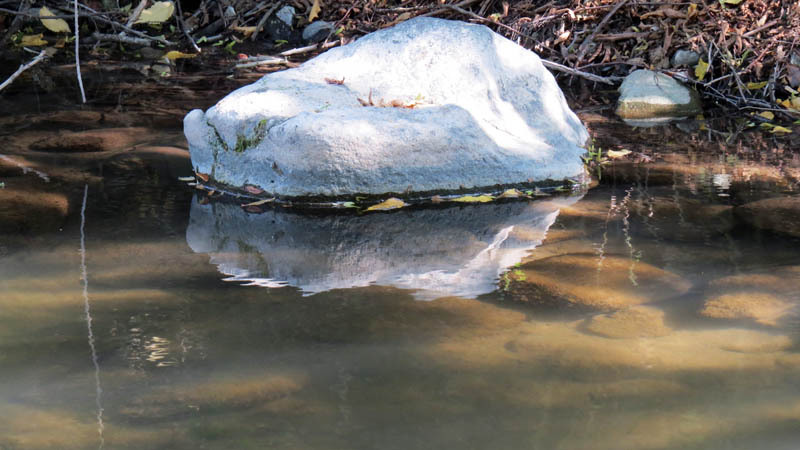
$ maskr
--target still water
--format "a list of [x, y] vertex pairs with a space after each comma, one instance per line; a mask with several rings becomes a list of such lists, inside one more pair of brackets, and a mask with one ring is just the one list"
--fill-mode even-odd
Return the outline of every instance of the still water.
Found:
[[[480, 205], [441, 206], [372, 214], [307, 212], [268, 208], [259, 215], [214, 199], [177, 179], [191, 173], [182, 133], [167, 121], [136, 120], [137, 129], [112, 114], [74, 113], [27, 119], [28, 123], [0, 153], [0, 390], [0, 449], [174, 448], [179, 449], [796, 449], [800, 438], [800, 233], [778, 213], [797, 218], [799, 155], [771, 137], [744, 136], [725, 143], [707, 133], [670, 127], [635, 131], [608, 119], [584, 116], [600, 146], [631, 149], [640, 156], [601, 168], [600, 185], [584, 193]], [[67, 142], [92, 142], [76, 152]], [[69, 134], [89, 129], [91, 136]]]

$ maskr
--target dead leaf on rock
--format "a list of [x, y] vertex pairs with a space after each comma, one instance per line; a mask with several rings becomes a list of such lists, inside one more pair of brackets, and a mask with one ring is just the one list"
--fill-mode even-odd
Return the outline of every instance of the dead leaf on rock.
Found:
[[408, 206], [403, 200], [396, 198], [392, 197], [382, 202], [372, 206], [366, 209], [366, 211], [384, 211], [402, 208]]
[[338, 79], [329, 78], [325, 78], [326, 83], [334, 85], [343, 85], [344, 83], [344, 78]]
[[58, 18], [51, 19], [47, 18], [55, 15], [46, 7], [42, 7], [39, 11], [39, 16], [42, 23], [44, 27], [53, 32], [58, 33], [70, 33], [71, 31], [66, 21], [62, 19]]
[[185, 53], [178, 51], [173, 50], [168, 52], [163, 56], [171, 61], [173, 61], [177, 59], [188, 58], [193, 58], [197, 56], [197, 54], [191, 54]]
[[314, 2], [312, 6], [311, 7], [308, 18], [308, 22], [311, 22], [319, 16], [320, 10], [321, 12], [320, 0], [314, 0]]
[[618, 159], [626, 156], [632, 153], [631, 151], [626, 149], [621, 149], [623, 150], [608, 150], [606, 153], [607, 157], [613, 159]]
[[516, 189], [509, 189], [505, 191], [502, 194], [497, 197], [498, 199], [515, 198], [519, 198], [524, 196], [525, 194]]
[[264, 199], [249, 203], [240, 205], [243, 207], [250, 207], [263, 205], [275, 201], [275, 200], [274, 196], [273, 198]]
[[152, 6], [143, 10], [135, 24], [146, 23], [160, 23], [165, 22], [170, 19], [174, 12], [175, 7], [172, 1], [160, 1], [154, 3]]
[[491, 202], [495, 198], [490, 195], [484, 195], [474, 196], [466, 195], [450, 200], [455, 202], [472, 203], [482, 203]]
[[42, 33], [35, 35], [26, 35], [22, 36], [21, 43], [22, 46], [41, 46], [49, 44], [47, 41], [42, 39], [43, 35]]
[[245, 191], [251, 194], [257, 195], [265, 193], [264, 192], [264, 190], [258, 187], [251, 185], [245, 185], [244, 188]]

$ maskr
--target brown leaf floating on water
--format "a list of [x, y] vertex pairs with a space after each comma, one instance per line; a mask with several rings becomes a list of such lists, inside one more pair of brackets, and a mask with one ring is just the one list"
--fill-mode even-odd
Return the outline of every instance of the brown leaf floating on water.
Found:
[[201, 180], [205, 182], [208, 182], [209, 180], [209, 175], [207, 174], [202, 173], [198, 172], [195, 172], [195, 175]]

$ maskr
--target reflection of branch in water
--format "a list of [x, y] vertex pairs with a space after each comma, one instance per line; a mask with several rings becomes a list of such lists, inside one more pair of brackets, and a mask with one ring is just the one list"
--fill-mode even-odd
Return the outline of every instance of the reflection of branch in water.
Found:
[[623, 230], [625, 237], [625, 243], [629, 250], [629, 254], [631, 262], [629, 268], [629, 279], [634, 286], [638, 286], [636, 279], [635, 271], [634, 270], [640, 256], [638, 251], [637, 253], [632, 244], [632, 240], [630, 232], [630, 200], [633, 187], [626, 190], [626, 194], [621, 204], [622, 208], [624, 209], [623, 224]]
[[43, 172], [26, 166], [22, 163], [12, 158], [5, 155], [0, 154], [0, 159], [8, 162], [22, 169], [24, 174], [31, 172], [35, 174], [39, 177], [46, 182], [49, 182], [50, 180], [49, 176]]
[[102, 448], [104, 444], [104, 436], [103, 409], [101, 404], [102, 394], [102, 390], [100, 382], [100, 371], [95, 344], [95, 339], [93, 334], [92, 321], [88, 292], [88, 280], [86, 263], [85, 236], [85, 212], [88, 193], [88, 185], [85, 185], [82, 207], [81, 208], [81, 223], [80, 230], [81, 236], [80, 245], [81, 267], [81, 274], [83, 282], [83, 288], [84, 308], [88, 334], [88, 343], [91, 350], [92, 361], [95, 369], [96, 401], [98, 429], [100, 440], [99, 448]]
[[618, 208], [616, 201], [616, 196], [612, 195], [610, 199], [610, 203], [605, 222], [603, 237], [603, 241], [595, 250], [598, 257], [597, 266], [596, 280], [599, 285], [599, 278], [602, 270], [605, 257], [605, 248], [608, 242], [608, 225], [612, 215], [616, 213]]
[[677, 174], [674, 170], [673, 175], [673, 183], [671, 187], [673, 192], [673, 200], [676, 207], [678, 211], [679, 225], [684, 229], [688, 227], [686, 220], [685, 215], [680, 202], [680, 198], [678, 190], [678, 185]]

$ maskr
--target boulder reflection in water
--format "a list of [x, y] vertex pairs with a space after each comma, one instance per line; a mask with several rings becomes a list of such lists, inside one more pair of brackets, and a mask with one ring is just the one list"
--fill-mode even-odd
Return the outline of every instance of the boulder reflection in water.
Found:
[[581, 197], [559, 197], [545, 200], [409, 210], [361, 215], [311, 215], [277, 209], [260, 214], [250, 214], [233, 204], [213, 203], [203, 205], [196, 201], [192, 203], [186, 239], [193, 251], [208, 254], [220, 272], [228, 276], [227, 280], [268, 287], [295, 286], [308, 295], [329, 290], [378, 284], [416, 290], [415, 297], [424, 301], [445, 296], [473, 297], [493, 291], [502, 272], [520, 261], [531, 250], [540, 244], [557, 216], [560, 207], [574, 204]]

